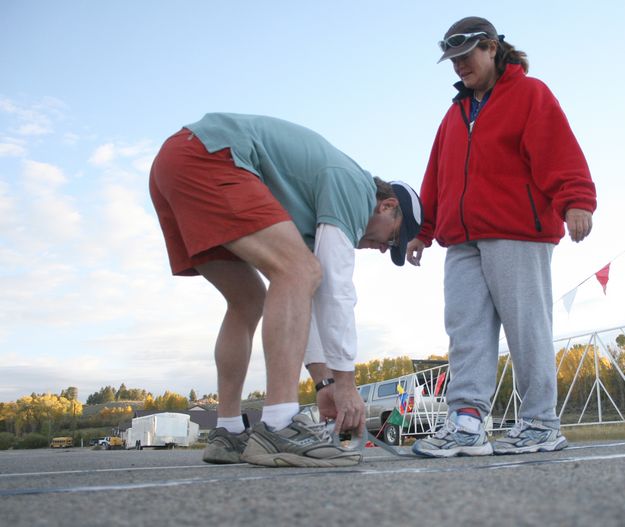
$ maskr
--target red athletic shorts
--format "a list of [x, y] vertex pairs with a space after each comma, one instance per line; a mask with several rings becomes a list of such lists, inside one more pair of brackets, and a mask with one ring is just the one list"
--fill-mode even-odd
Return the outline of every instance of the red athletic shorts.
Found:
[[165, 141], [152, 166], [149, 185], [151, 197], [163, 232], [173, 275], [198, 275], [194, 266], [213, 260], [238, 260], [240, 259], [221, 245], [258, 231], [280, 222], [291, 220], [290, 216], [256, 175], [235, 166], [228, 148], [211, 154], [190, 130], [184, 128]]

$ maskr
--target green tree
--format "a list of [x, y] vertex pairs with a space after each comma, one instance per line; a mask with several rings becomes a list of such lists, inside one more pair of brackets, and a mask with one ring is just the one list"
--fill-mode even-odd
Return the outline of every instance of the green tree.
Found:
[[28, 433], [23, 436], [16, 441], [15, 448], [24, 449], [28, 449], [43, 448], [49, 446], [51, 440], [43, 434], [37, 433]]
[[120, 385], [119, 389], [116, 391], [115, 396], [115, 400], [118, 401], [124, 401], [129, 400], [129, 394], [128, 390], [125, 385], [126, 384], [122, 382]]
[[97, 392], [88, 396], [87, 400], [87, 404], [91, 405], [112, 402], [116, 400], [116, 391], [114, 387], [110, 386], [105, 386], [107, 387], [103, 387]]
[[77, 400], [78, 398], [78, 389], [75, 387], [71, 386], [66, 389], [67, 390], [62, 390], [60, 396], [65, 398], [69, 400]]
[[16, 438], [13, 433], [5, 432], [0, 432], [0, 450], [6, 450], [14, 446], [16, 442]]
[[110, 386], [107, 386], [103, 389], [102, 394], [102, 401], [100, 401], [104, 403], [116, 401], [116, 391], [114, 387]]
[[122, 400], [120, 397], [120, 400], [135, 401], [142, 401], [146, 399], [147, 393], [146, 389], [134, 388], [126, 389], [125, 396]]
[[191, 389], [190, 393], [189, 394], [189, 401], [194, 402], [198, 400], [197, 395], [194, 389]]

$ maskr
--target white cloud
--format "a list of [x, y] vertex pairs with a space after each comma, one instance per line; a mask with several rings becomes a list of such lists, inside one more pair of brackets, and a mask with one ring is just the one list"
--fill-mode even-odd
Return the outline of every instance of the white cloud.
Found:
[[149, 173], [155, 156], [147, 156], [145, 157], [139, 158], [133, 161], [132, 164], [133, 168], [142, 173], [147, 174]]
[[121, 146], [118, 149], [120, 155], [127, 158], [131, 158], [141, 156], [147, 153], [152, 153], [153, 149], [150, 142], [146, 141], [141, 141], [134, 144]]
[[11, 195], [9, 186], [6, 182], [0, 181], [0, 232], [3, 232], [9, 228], [14, 226], [15, 220], [16, 207], [15, 198]]
[[67, 179], [63, 174], [62, 169], [50, 164], [28, 160], [23, 162], [23, 174], [24, 182], [28, 190], [37, 194], [42, 195], [49, 194], [54, 191], [60, 186], [66, 183]]
[[6, 113], [13, 114], [18, 112], [18, 108], [12, 101], [7, 98], [3, 97], [0, 97], [0, 111], [2, 111]]
[[116, 149], [114, 143], [108, 143], [98, 147], [89, 159], [89, 163], [98, 166], [106, 165], [114, 160], [116, 156]]
[[[155, 149], [152, 143], [148, 141], [140, 141], [134, 144], [127, 145], [110, 142], [101, 145], [97, 147], [89, 159], [89, 162], [93, 165], [101, 167], [109, 166], [114, 162], [123, 159], [128, 159], [133, 169], [143, 174], [148, 173], [155, 155]], [[123, 170], [119, 167], [115, 167], [118, 171]]]
[[71, 199], [59, 196], [50, 196], [52, 197], [34, 201], [31, 212], [33, 223], [39, 231], [41, 235], [47, 237], [51, 236], [55, 240], [68, 240], [77, 237], [81, 231], [81, 224], [82, 216], [73, 206]]
[[16, 131], [20, 135], [25, 135], [29, 136], [40, 135], [46, 135], [52, 132], [52, 130], [49, 121], [39, 116], [38, 122], [33, 122], [25, 123], [19, 126]]
[[28, 202], [29, 210], [27, 229], [32, 242], [38, 241], [46, 244], [51, 244], [72, 239], [79, 235], [81, 224], [81, 215], [74, 205], [73, 198], [60, 192], [60, 188], [68, 182], [61, 169], [51, 164], [32, 161], [28, 160], [23, 163], [23, 179], [24, 187], [29, 196]]
[[0, 157], [18, 157], [26, 155], [26, 149], [22, 145], [15, 143], [3, 142], [5, 143], [0, 143]]
[[[69, 386], [79, 386], [79, 398], [84, 401], [89, 394], [95, 392], [103, 385], [99, 382], [105, 377], [107, 371], [114, 370], [106, 358], [95, 355], [83, 354], [78, 357], [71, 357], [71, 368], [68, 368], [66, 360], [59, 360], [59, 356], [49, 355], [41, 357], [27, 357], [13, 353], [0, 355], [0, 377], [6, 380], [0, 388], [0, 400], [15, 400], [32, 392], [41, 393], [58, 393]], [[118, 373], [110, 376], [114, 378], [118, 377]]]
[[19, 135], [28, 136], [36, 136], [47, 135], [53, 133], [54, 127], [52, 121], [64, 118], [63, 111], [66, 107], [64, 103], [58, 99], [47, 96], [29, 105], [23, 105], [6, 98], [0, 98], [0, 111], [10, 115], [14, 118], [13, 131]]

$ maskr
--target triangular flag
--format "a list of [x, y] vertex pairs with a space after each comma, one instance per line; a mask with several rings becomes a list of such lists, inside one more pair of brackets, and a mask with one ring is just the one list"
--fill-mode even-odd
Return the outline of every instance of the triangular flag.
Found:
[[565, 308], [568, 314], [569, 313], [570, 315], [571, 308], [575, 298], [577, 290], [577, 286], [576, 288], [568, 292], [563, 298], [563, 303]]
[[594, 274], [601, 285], [605, 294], [607, 294], [606, 291], [607, 284], [609, 279], [609, 273], [610, 263], [609, 263], [597, 272]]

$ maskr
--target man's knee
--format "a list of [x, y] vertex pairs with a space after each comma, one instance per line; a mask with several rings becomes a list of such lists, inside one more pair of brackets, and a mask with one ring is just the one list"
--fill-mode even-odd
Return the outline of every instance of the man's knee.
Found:
[[319, 261], [310, 251], [306, 251], [299, 254], [295, 255], [280, 261], [269, 277], [270, 281], [275, 280], [288, 280], [308, 290], [311, 295], [315, 292], [321, 283], [322, 277], [322, 269]]

